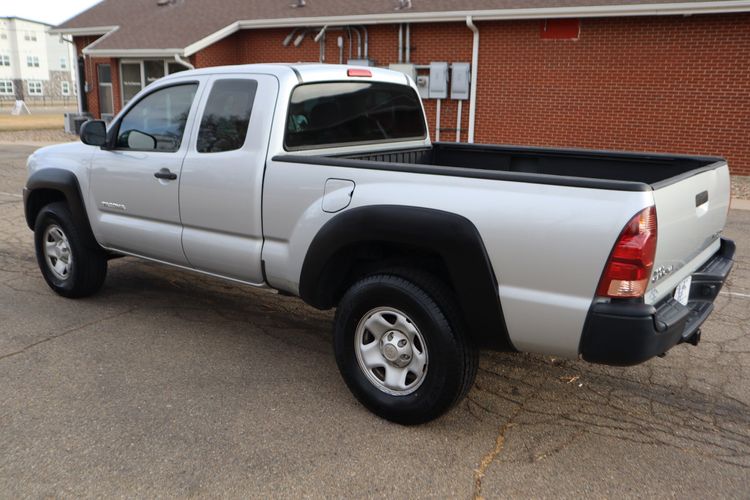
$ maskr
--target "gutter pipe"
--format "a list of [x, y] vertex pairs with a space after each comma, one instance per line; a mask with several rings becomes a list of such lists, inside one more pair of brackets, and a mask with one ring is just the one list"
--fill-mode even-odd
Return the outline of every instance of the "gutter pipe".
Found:
[[466, 16], [466, 25], [473, 33], [472, 61], [471, 65], [470, 98], [469, 121], [468, 138], [467, 143], [474, 143], [476, 108], [477, 71], [478, 67], [479, 45], [479, 31], [473, 21], [472, 16]]
[[191, 70], [195, 69], [194, 65], [193, 65], [188, 61], [184, 59], [178, 54], [174, 54], [174, 60], [179, 64], [186, 67]]

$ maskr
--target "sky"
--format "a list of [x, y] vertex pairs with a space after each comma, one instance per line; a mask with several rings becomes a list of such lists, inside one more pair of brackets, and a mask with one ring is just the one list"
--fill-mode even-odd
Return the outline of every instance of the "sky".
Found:
[[94, 5], [101, 0], [0, 0], [0, 17], [16, 16], [32, 20], [39, 21], [53, 25], [57, 25]]

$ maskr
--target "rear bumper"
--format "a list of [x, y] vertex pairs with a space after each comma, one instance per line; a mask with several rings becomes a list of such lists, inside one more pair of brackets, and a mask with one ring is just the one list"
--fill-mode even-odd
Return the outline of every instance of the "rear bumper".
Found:
[[733, 241], [722, 238], [720, 249], [702, 266], [693, 274], [688, 304], [684, 306], [670, 297], [655, 305], [630, 302], [599, 303], [592, 305], [585, 324], [579, 351], [585, 361], [604, 364], [625, 366], [637, 364], [664, 353], [678, 343], [689, 341], [696, 344], [700, 334], [699, 328], [713, 310], [713, 303], [732, 269], [735, 246]]

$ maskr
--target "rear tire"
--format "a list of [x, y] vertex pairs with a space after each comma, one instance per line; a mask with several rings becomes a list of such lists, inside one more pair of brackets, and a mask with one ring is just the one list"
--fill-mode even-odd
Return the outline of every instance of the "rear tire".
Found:
[[477, 369], [478, 353], [465, 336], [458, 309], [448, 288], [432, 276], [407, 270], [400, 272], [395, 271], [367, 277], [357, 282], [346, 292], [337, 309], [334, 327], [334, 348], [338, 367], [347, 385], [358, 400], [372, 412], [386, 419], [402, 424], [419, 424], [435, 419], [463, 398], [473, 384]]
[[38, 265], [45, 280], [51, 289], [60, 295], [70, 298], [78, 298], [88, 296], [98, 291], [105, 280], [107, 269], [107, 257], [101, 248], [90, 248], [85, 245], [82, 233], [85, 229], [76, 227], [66, 203], [56, 202], [45, 206], [40, 210], [35, 223], [35, 248]]

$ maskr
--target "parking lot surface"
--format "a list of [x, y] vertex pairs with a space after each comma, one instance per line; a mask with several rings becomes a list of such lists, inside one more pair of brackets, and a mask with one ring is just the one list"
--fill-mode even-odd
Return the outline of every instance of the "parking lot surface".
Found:
[[748, 498], [750, 482], [750, 211], [731, 210], [726, 235], [738, 243], [735, 268], [704, 330], [700, 346], [677, 346], [665, 356], [632, 368], [615, 368], [534, 355], [483, 353], [476, 384], [466, 400], [447, 415], [427, 425], [405, 428], [377, 418], [357, 403], [338, 375], [330, 340], [332, 313], [313, 310], [298, 300], [130, 258], [112, 260], [104, 290], [92, 298], [77, 300], [62, 299], [49, 290], [36, 267], [31, 233], [24, 223], [21, 193], [30, 146], [0, 145], [0, 497], [163, 496], [460, 497], [725, 497]]

